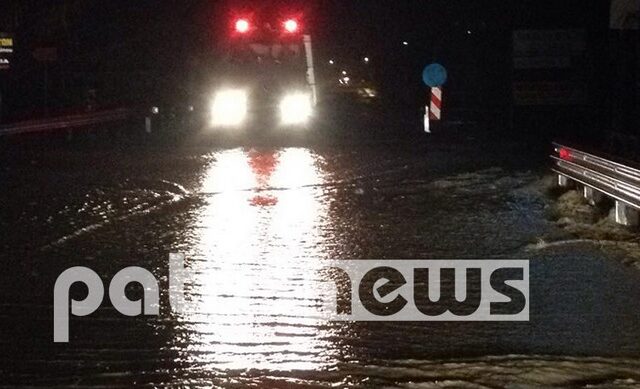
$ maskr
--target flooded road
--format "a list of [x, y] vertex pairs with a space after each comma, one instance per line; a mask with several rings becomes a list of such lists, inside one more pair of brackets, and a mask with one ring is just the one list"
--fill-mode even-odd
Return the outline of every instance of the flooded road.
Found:
[[[483, 142], [459, 140], [454, 143], [386, 143], [363, 145], [296, 147], [141, 147], [87, 151], [77, 147], [33, 152], [4, 163], [1, 221], [3, 271], [0, 277], [1, 335], [0, 386], [128, 387], [132, 385], [216, 387], [470, 387], [640, 387], [640, 270], [624, 263], [623, 253], [579, 240], [535, 249], [535, 243], [558, 228], [545, 217], [546, 199], [540, 186], [542, 164], [526, 158], [528, 152], [506, 144], [499, 153]], [[317, 316], [323, 291], [307, 281], [331, 259], [531, 259], [531, 320], [524, 323], [412, 323], [330, 322]], [[106, 284], [121, 268], [138, 265], [151, 271], [161, 283], [161, 314], [157, 317], [124, 317], [105, 299], [100, 309], [90, 316], [71, 319], [70, 344], [52, 343], [53, 284], [60, 273], [71, 266], [90, 266]], [[193, 277], [187, 282], [187, 298], [194, 303], [184, 315], [173, 314], [168, 305], [168, 257], [171, 252], [184, 252]]]

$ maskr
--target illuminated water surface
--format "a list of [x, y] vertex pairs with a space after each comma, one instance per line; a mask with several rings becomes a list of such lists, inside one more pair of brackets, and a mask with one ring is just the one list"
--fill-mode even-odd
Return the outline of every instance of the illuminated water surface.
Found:
[[197, 217], [195, 246], [189, 256], [193, 261], [191, 267], [197, 275], [189, 294], [196, 302], [190, 314], [183, 318], [184, 328], [188, 334], [187, 358], [194, 362], [206, 363], [217, 369], [271, 369], [284, 370], [317, 369], [328, 365], [333, 361], [327, 337], [329, 333], [318, 312], [322, 285], [308, 281], [322, 266], [323, 249], [318, 231], [328, 218], [327, 200], [323, 195], [322, 159], [309, 150], [292, 148], [274, 151], [236, 149], [215, 153], [203, 179], [201, 191], [207, 202]]

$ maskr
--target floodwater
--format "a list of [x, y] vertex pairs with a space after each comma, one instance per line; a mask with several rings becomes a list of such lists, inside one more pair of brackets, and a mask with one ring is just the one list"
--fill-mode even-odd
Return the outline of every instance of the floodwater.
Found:
[[[85, 149], [81, 147], [52, 148], [3, 159], [0, 229], [4, 270], [0, 276], [0, 386], [130, 387], [135, 384], [153, 387], [380, 387], [431, 388], [640, 387], [640, 272], [606, 247], [577, 241], [532, 250], [532, 244], [558, 228], [545, 217], [546, 199], [539, 184], [544, 168], [522, 156], [527, 152], [506, 144], [498, 154], [482, 142], [458, 140], [453, 143], [396, 143], [303, 147], [142, 147]], [[317, 315], [324, 289], [309, 281], [329, 261], [337, 259], [458, 259], [531, 259], [530, 321], [521, 323], [331, 322]], [[53, 284], [60, 273], [71, 266], [85, 266], [97, 271], [105, 284], [123, 267], [145, 267], [158, 278], [162, 292], [160, 316], [125, 317], [116, 311], [107, 298], [93, 315], [71, 318], [69, 344], [53, 344]], [[184, 315], [171, 312], [167, 295], [168, 258], [170, 252], [184, 252], [190, 274], [185, 295], [192, 304]], [[76, 285], [71, 290], [81, 299], [86, 291]], [[141, 295], [134, 286], [127, 295]]]

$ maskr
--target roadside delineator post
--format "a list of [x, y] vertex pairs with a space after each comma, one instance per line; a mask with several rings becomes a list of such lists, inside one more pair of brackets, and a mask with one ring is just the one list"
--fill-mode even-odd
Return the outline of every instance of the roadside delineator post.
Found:
[[424, 125], [424, 129], [426, 133], [431, 133], [430, 128], [430, 121], [429, 114], [430, 116], [429, 109], [429, 104], [425, 105]]

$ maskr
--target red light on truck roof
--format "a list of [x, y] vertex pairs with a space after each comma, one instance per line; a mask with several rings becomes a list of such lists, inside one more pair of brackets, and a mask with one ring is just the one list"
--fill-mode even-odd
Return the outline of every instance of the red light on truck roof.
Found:
[[239, 33], [243, 34], [249, 32], [250, 26], [250, 22], [246, 19], [238, 19], [235, 24], [235, 30]]
[[289, 19], [284, 22], [284, 28], [286, 32], [291, 33], [295, 33], [297, 32], [299, 27], [298, 22], [294, 19]]

